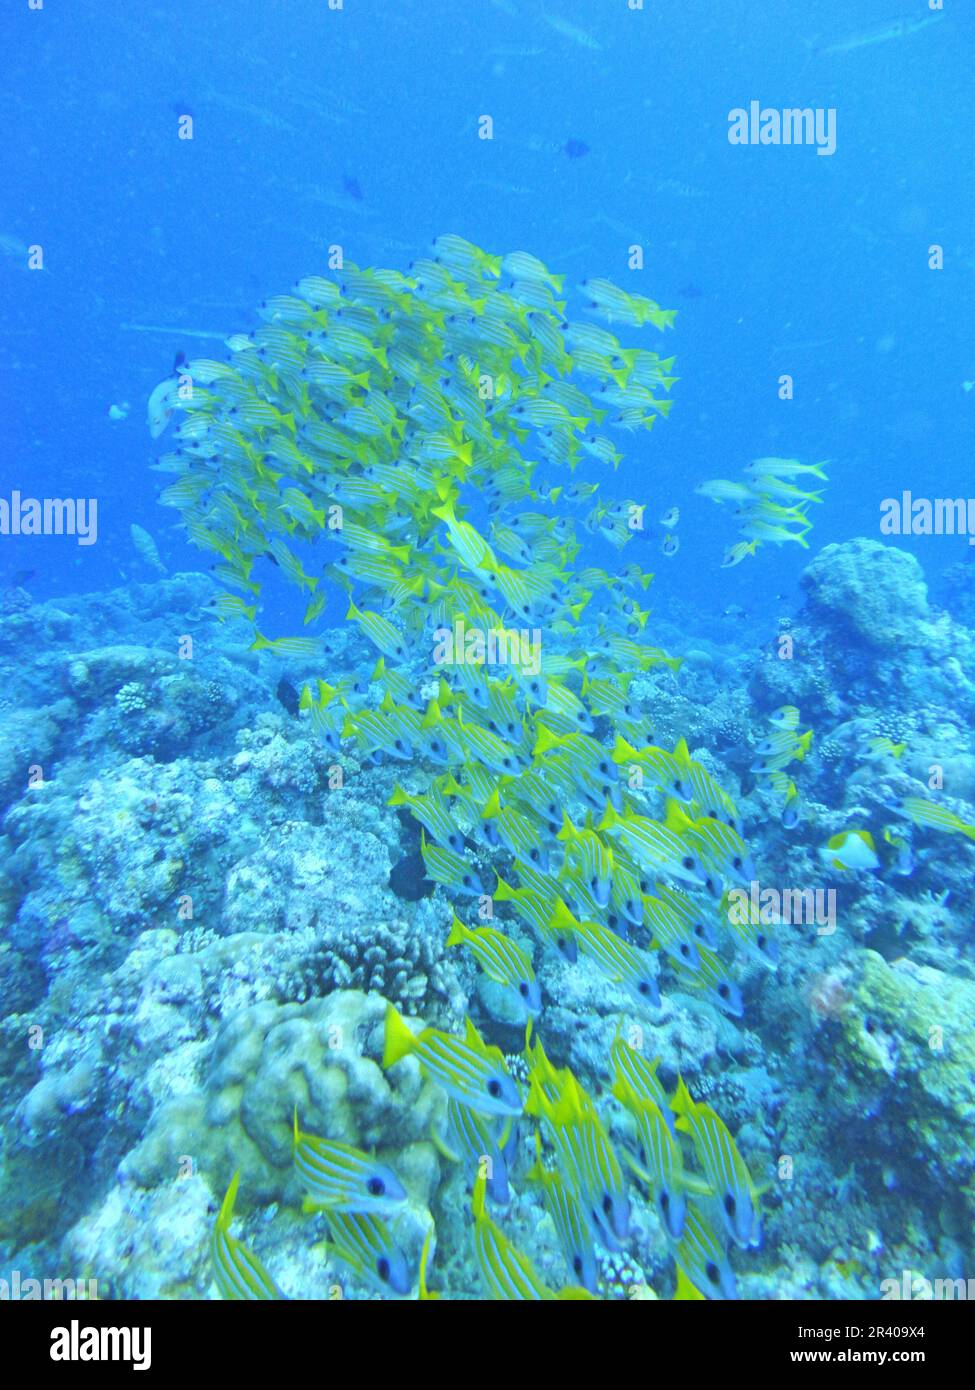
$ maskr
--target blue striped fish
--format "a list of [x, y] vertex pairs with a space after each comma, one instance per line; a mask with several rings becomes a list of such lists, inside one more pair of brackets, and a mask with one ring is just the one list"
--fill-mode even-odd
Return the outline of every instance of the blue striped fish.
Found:
[[328, 1214], [329, 1239], [323, 1243], [326, 1252], [348, 1266], [359, 1279], [383, 1294], [407, 1295], [412, 1287], [412, 1280], [404, 1254], [394, 1240], [384, 1220], [373, 1213], [359, 1213], [330, 1210]]
[[264, 1301], [284, 1298], [259, 1259], [245, 1245], [230, 1234], [240, 1175], [238, 1171], [233, 1177], [222, 1204], [211, 1239], [211, 1254], [215, 1281], [223, 1299], [237, 1301]]
[[708, 1183], [715, 1194], [725, 1228], [733, 1240], [742, 1248], [760, 1246], [762, 1237], [757, 1190], [731, 1135], [724, 1123], [710, 1106], [693, 1101], [683, 1081], [679, 1081], [672, 1105], [678, 1116], [675, 1128], [690, 1135]]
[[486, 1212], [484, 1176], [479, 1176], [474, 1186], [472, 1201], [475, 1256], [490, 1297], [497, 1300], [518, 1301], [547, 1301], [555, 1299], [582, 1299], [592, 1296], [582, 1288], [572, 1286], [557, 1293], [545, 1284], [529, 1258], [516, 1248]]
[[347, 1144], [299, 1132], [296, 1107], [294, 1114], [294, 1156], [295, 1166], [307, 1193], [310, 1205], [336, 1211], [381, 1215], [392, 1214], [406, 1198], [406, 1192], [392, 1170], [369, 1155]]
[[451, 1096], [483, 1114], [520, 1115], [523, 1107], [517, 1087], [508, 1072], [500, 1049], [486, 1044], [468, 1017], [465, 1037], [461, 1039], [429, 1026], [415, 1036], [393, 1005], [389, 1003], [386, 1014], [383, 1066], [386, 1070], [408, 1055], [415, 1055], [423, 1075], [432, 1080]]
[[545, 1168], [542, 1162], [540, 1137], [536, 1130], [536, 1162], [526, 1175], [527, 1180], [540, 1186], [545, 1206], [554, 1226], [561, 1248], [575, 1280], [590, 1293], [596, 1293], [598, 1281], [598, 1268], [591, 1226], [578, 1199], [557, 1171]]

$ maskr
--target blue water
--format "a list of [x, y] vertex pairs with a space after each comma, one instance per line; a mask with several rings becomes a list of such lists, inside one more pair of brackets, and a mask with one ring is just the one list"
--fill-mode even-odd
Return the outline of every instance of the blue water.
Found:
[[[254, 327], [253, 305], [323, 265], [323, 246], [338, 241], [353, 262], [404, 267], [440, 231], [455, 231], [495, 252], [525, 248], [572, 277], [615, 276], [681, 312], [664, 350], [678, 354], [676, 406], [652, 435], [631, 442], [621, 480], [649, 499], [651, 517], [680, 506], [682, 550], [668, 564], [668, 582], [704, 618], [732, 601], [760, 613], [770, 594], [791, 594], [804, 557], [792, 544], [720, 575], [720, 554], [735, 539], [733, 518], [691, 491], [704, 477], [733, 477], [748, 458], [771, 453], [835, 460], [827, 504], [816, 512], [815, 545], [877, 531], [879, 499], [903, 489], [956, 496], [970, 481], [975, 361], [972, 348], [975, 200], [968, 137], [975, 21], [957, 4], [939, 22], [903, 38], [830, 55], [811, 50], [927, 10], [916, 0], [863, 0], [857, 4], [690, 0], [631, 12], [621, 0], [489, 0], [477, 5], [353, 0], [336, 13], [319, 0], [225, 2], [196, 9], [108, 0], [97, 5], [7, 5], [0, 20], [6, 57], [0, 234], [44, 248], [44, 273], [28, 273], [3, 256], [0, 441], [6, 479], [26, 493], [99, 497], [99, 543], [82, 551], [68, 541], [3, 540], [7, 569], [35, 568], [39, 596], [104, 586], [131, 557], [130, 522], [152, 530], [170, 567], [192, 566], [193, 553], [157, 506], [143, 403], [178, 351], [217, 353], [227, 332]], [[765, 106], [836, 107], [837, 152], [826, 158], [810, 147], [736, 147], [727, 142], [728, 112], [755, 99]], [[911, 540], [935, 583], [949, 557], [940, 541]], [[626, 275], [629, 245], [645, 247], [645, 271]], [[781, 372], [795, 377], [795, 400], [776, 399]], [[944, 270], [927, 269], [929, 244], [944, 246]], [[493, 116], [494, 140], [477, 140], [478, 117]], [[193, 141], [178, 140], [178, 117], [193, 115]], [[180, 338], [181, 328], [214, 333], [212, 343]], [[129, 401], [128, 420], [110, 421], [109, 406]], [[561, 33], [544, 16], [566, 21], [580, 33]], [[136, 333], [129, 324], [165, 327], [169, 333]], [[588, 148], [571, 159], [563, 150], [570, 140]]]

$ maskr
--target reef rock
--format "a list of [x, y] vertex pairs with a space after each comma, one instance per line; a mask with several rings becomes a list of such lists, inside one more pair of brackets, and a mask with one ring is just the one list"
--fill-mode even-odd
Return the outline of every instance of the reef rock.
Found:
[[914, 556], [905, 551], [862, 537], [847, 542], [825, 546], [804, 572], [801, 582], [815, 616], [838, 632], [878, 648], [927, 645], [930, 614], [922, 568]]

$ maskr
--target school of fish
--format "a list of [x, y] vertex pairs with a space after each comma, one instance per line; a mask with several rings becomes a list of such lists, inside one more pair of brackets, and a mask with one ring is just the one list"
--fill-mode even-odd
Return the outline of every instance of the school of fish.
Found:
[[[183, 360], [149, 398], [149, 428], [157, 439], [171, 425], [175, 445], [153, 465], [172, 478], [162, 493], [226, 590], [213, 604], [215, 617], [249, 622], [253, 647], [319, 669], [325, 657], [313, 634], [268, 636], [261, 618], [261, 569], [269, 563], [304, 596], [306, 628], [325, 611], [330, 582], [348, 595], [347, 616], [371, 652], [359, 676], [321, 672], [304, 682], [300, 706], [335, 757], [351, 739], [360, 757], [403, 765], [392, 799], [420, 822], [425, 872], [457, 905], [446, 945], [466, 952], [508, 996], [526, 1026], [527, 1090], [469, 1018], [462, 1038], [412, 1024], [388, 1007], [384, 1066], [411, 1056], [446, 1098], [438, 1149], [469, 1168], [473, 1249], [488, 1295], [499, 1298], [593, 1297], [597, 1291], [597, 1252], [625, 1247], [634, 1188], [655, 1206], [676, 1261], [678, 1297], [734, 1296], [728, 1246], [753, 1247], [760, 1239], [757, 1187], [722, 1120], [680, 1086], [668, 1098], [641, 1041], [666, 989], [695, 992], [734, 1019], [744, 1013], [735, 962], [759, 957], [774, 970], [773, 947], [728, 924], [726, 891], [755, 877], [737, 805], [681, 741], [664, 749], [628, 691], [637, 674], [678, 670], [680, 662], [646, 641], [648, 573], [637, 563], [572, 569], [580, 547], [571, 508], [586, 507], [581, 523], [621, 550], [642, 526], [643, 505], [575, 477], [585, 463], [611, 478], [622, 457], [612, 434], [648, 430], [669, 411], [674, 359], [619, 342], [614, 327], [670, 329], [675, 313], [599, 278], [577, 286], [583, 319], [568, 318], [565, 282], [524, 251], [496, 257], [451, 234], [438, 238], [408, 272], [340, 266], [260, 305], [261, 327], [229, 337], [230, 360]], [[311, 1205], [326, 1215], [329, 1251], [380, 1292], [427, 1296], [428, 1241], [415, 1279], [387, 1224], [405, 1195], [395, 1176], [368, 1156], [300, 1131], [295, 1117], [295, 1163]], [[542, 1048], [545, 996], [535, 970], [549, 951], [602, 972], [620, 991], [621, 1029], [607, 1066], [606, 1096], [592, 1097], [570, 1070], [552, 1065]], [[567, 1286], [551, 1291], [497, 1223], [520, 1152], [535, 1160], [525, 1180], [538, 1186], [566, 1256]], [[224, 1297], [279, 1297], [261, 1262], [229, 1234], [237, 1185], [232, 1183], [213, 1234], [213, 1269]], [[535, 477], [540, 461], [569, 472], [566, 481], [542, 486]], [[530, 653], [523, 639], [529, 631], [545, 636]]]

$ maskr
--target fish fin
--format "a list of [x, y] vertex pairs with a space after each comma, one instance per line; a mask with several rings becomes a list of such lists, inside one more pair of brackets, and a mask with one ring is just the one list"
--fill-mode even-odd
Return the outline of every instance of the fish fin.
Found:
[[677, 1086], [673, 1095], [670, 1099], [670, 1107], [673, 1112], [681, 1116], [686, 1116], [692, 1112], [695, 1104], [682, 1077], [678, 1075]]
[[486, 1174], [480, 1167], [475, 1181], [472, 1196], [472, 1212], [476, 1223], [486, 1219]]
[[462, 1161], [461, 1155], [457, 1154], [449, 1148], [442, 1136], [438, 1131], [435, 1124], [431, 1122], [430, 1133], [431, 1141], [439, 1153], [450, 1162], [457, 1163]]
[[228, 1232], [233, 1216], [240, 1177], [240, 1170], [234, 1173], [223, 1200], [217, 1220], [217, 1228]]
[[492, 896], [498, 901], [513, 901], [516, 897], [516, 890], [509, 885], [498, 875], [496, 887]]
[[675, 1300], [684, 1301], [706, 1301], [704, 1296], [693, 1284], [683, 1270], [680, 1265], [676, 1265], [677, 1281], [674, 1297]]
[[385, 1070], [408, 1055], [416, 1048], [416, 1038], [394, 1006], [388, 1003], [386, 1014], [384, 1048], [382, 1064]]
[[691, 760], [689, 751], [686, 739], [682, 736], [678, 741], [673, 751], [673, 757], [686, 766]]
[[453, 919], [450, 930], [445, 943], [447, 947], [450, 947], [462, 944], [466, 940], [467, 929], [455, 913]]

